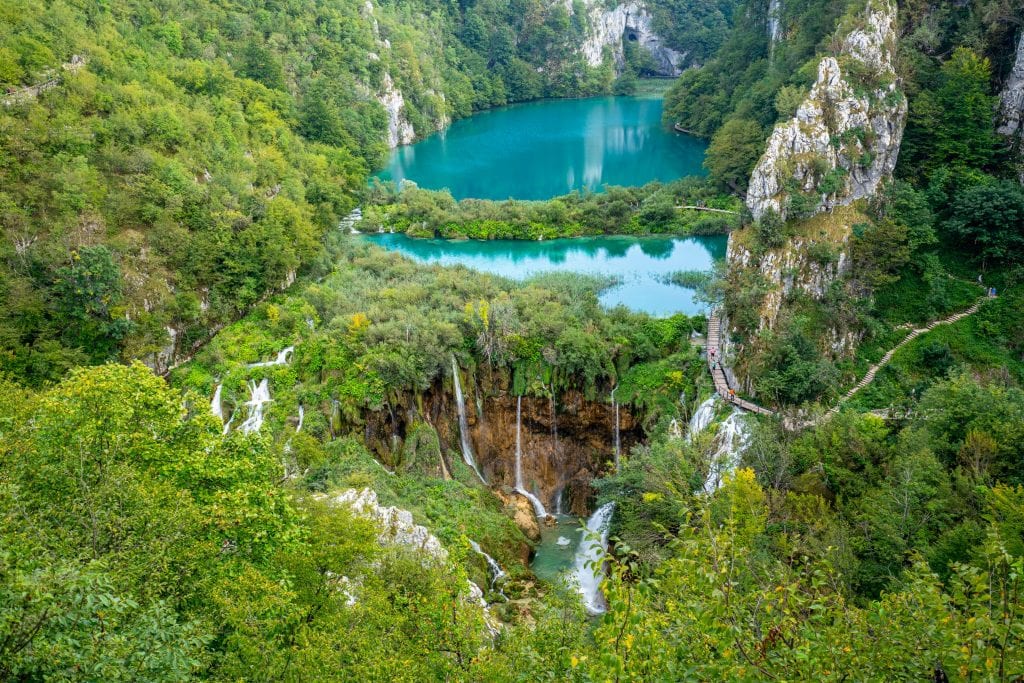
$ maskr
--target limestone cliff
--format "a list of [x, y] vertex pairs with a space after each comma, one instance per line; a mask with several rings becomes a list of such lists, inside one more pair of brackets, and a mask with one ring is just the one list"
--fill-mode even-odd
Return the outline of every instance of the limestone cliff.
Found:
[[819, 63], [817, 80], [793, 118], [776, 126], [752, 175], [746, 203], [757, 221], [771, 210], [785, 217], [794, 213], [810, 215], [872, 195], [895, 167], [907, 113], [906, 99], [900, 90], [893, 64], [896, 47], [896, 9], [891, 0], [871, 0], [858, 28], [850, 31], [843, 40], [838, 55], [825, 57]]
[[1016, 147], [1019, 161], [1019, 178], [1024, 185], [1024, 31], [1022, 31], [1017, 47], [1015, 65], [1001, 93], [1000, 102], [999, 133], [1009, 138]]
[[674, 77], [681, 74], [688, 55], [666, 45], [663, 39], [656, 34], [653, 25], [653, 17], [646, 6], [636, 0], [632, 0], [609, 7], [600, 1], [586, 0], [585, 4], [589, 29], [588, 36], [580, 49], [589, 66], [599, 66], [604, 62], [606, 48], [610, 50], [617, 72], [621, 72], [624, 65], [624, 41], [633, 41], [650, 54], [661, 76]]

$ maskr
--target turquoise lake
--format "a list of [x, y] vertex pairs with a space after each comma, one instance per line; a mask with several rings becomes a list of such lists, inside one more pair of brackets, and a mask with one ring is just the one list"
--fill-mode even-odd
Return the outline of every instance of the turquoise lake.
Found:
[[639, 186], [654, 180], [668, 181], [690, 175], [704, 175], [705, 141], [674, 132], [661, 126], [662, 100], [659, 96], [638, 96], [542, 101], [489, 110], [461, 120], [418, 143], [394, 150], [385, 169], [377, 175], [384, 180], [410, 180], [427, 189], [449, 189], [456, 199], [546, 199], [584, 188], [598, 191], [605, 185]]
[[679, 271], [710, 271], [715, 261], [725, 258], [726, 236], [676, 238], [672, 237], [631, 237], [613, 236], [534, 241], [427, 240], [410, 238], [404, 235], [386, 233], [367, 236], [363, 238], [387, 249], [399, 252], [420, 262], [453, 265], [459, 264], [481, 271], [519, 280], [541, 273], [566, 272], [614, 276], [621, 282], [601, 293], [601, 303], [609, 308], [619, 305], [656, 316], [665, 316], [677, 313], [692, 315], [703, 311], [705, 306], [694, 298], [694, 290], [665, 282], [667, 275]]

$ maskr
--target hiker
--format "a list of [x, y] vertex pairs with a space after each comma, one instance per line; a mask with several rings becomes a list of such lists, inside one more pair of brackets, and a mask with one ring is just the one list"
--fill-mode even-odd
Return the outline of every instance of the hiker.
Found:
[[730, 388], [729, 391], [729, 397], [730, 401], [735, 401], [735, 390]]

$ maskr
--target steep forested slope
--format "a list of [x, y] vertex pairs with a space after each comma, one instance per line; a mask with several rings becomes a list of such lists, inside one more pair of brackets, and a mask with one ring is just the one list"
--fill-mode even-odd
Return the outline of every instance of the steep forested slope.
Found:
[[7, 91], [0, 109], [0, 217], [4, 238], [0, 253], [2, 368], [35, 381], [58, 377], [71, 365], [117, 358], [143, 358], [160, 370], [256, 301], [292, 281], [300, 269], [315, 269], [326, 235], [353, 206], [369, 171], [381, 163], [388, 148], [481, 108], [544, 96], [576, 96], [610, 91], [615, 75], [678, 67], [713, 50], [727, 21], [729, 2], [708, 7], [705, 31], [677, 30], [662, 41], [651, 32], [652, 17], [644, 5], [606, 7], [598, 3], [483, 2], [459, 6], [429, 2], [372, 4], [349, 0], [306, 0], [294, 3], [185, 0], [161, 3], [15, 0], [0, 8], [0, 87]]

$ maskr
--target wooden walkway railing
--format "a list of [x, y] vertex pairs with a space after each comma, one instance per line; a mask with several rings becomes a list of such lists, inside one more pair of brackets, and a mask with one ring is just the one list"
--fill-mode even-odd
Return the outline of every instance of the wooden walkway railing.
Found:
[[728, 377], [722, 364], [722, 350], [721, 346], [722, 328], [722, 323], [717, 311], [711, 313], [708, 320], [707, 358], [709, 371], [711, 374], [716, 391], [723, 400], [744, 410], [764, 415], [774, 415], [773, 411], [741, 398], [735, 395], [735, 389], [729, 385]]

